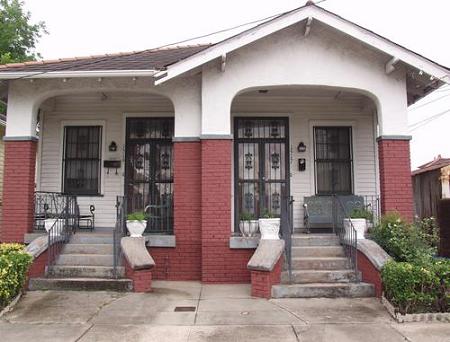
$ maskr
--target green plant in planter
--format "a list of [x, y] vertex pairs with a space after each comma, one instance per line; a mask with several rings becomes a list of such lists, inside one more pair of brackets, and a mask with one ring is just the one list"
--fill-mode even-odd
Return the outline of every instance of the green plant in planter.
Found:
[[365, 207], [360, 207], [362, 208], [355, 208], [351, 211], [350, 216], [350, 218], [355, 219], [365, 219], [369, 221], [369, 222], [373, 222], [373, 213], [370, 211]]
[[130, 221], [144, 221], [148, 219], [149, 217], [149, 215], [147, 213], [138, 211], [140, 212], [134, 212], [127, 215], [127, 220]]
[[277, 216], [270, 211], [271, 210], [266, 209], [265, 208], [261, 214], [261, 218], [266, 219], [277, 218]]
[[242, 221], [250, 221], [255, 219], [255, 217], [253, 213], [247, 212], [243, 212], [242, 214], [241, 212], [240, 219]]

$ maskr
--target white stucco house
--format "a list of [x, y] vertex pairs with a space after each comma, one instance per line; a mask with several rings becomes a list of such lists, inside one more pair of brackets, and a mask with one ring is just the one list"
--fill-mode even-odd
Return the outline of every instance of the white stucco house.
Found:
[[[151, 253], [156, 262], [154, 278], [201, 280], [205, 282], [247, 282], [251, 275], [245, 266], [253, 250], [244, 248], [240, 236], [239, 222], [244, 212], [256, 219], [266, 213], [279, 217], [284, 197], [293, 196], [293, 229], [296, 233], [304, 231], [304, 198], [339, 195], [362, 197], [380, 205], [380, 212], [397, 210], [408, 219], [413, 218], [413, 199], [411, 183], [407, 110], [409, 106], [449, 81], [449, 69], [314, 4], [308, 4], [215, 44], [194, 46], [176, 46], [131, 53], [24, 63], [0, 66], [0, 79], [7, 81], [8, 102], [3, 220], [0, 237], [1, 241], [24, 241], [24, 235], [33, 231], [35, 214], [35, 191], [75, 194], [82, 213], [88, 213], [90, 205], [95, 205], [95, 227], [107, 231], [116, 224], [116, 196], [127, 198], [127, 212], [141, 211], [150, 204], [154, 220], [149, 220], [147, 233], [175, 236], [173, 245], [153, 245]], [[39, 138], [35, 132], [38, 119], [40, 124]]]

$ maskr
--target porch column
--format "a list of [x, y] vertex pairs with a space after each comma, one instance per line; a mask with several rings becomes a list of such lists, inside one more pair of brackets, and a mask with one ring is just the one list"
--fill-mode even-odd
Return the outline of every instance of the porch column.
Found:
[[[25, 233], [31, 232], [33, 228], [36, 157], [37, 149], [36, 122], [37, 116], [36, 91], [30, 81], [12, 81], [9, 86], [8, 97], [6, 134], [4, 138], [5, 144], [3, 190], [3, 204], [2, 221], [0, 227], [0, 242], [23, 242]], [[21, 88], [25, 83], [30, 88], [28, 92]]]
[[174, 140], [174, 209], [174, 232], [176, 236], [176, 246], [177, 252], [172, 264], [172, 278], [179, 280], [201, 280], [201, 274], [201, 213], [201, 148], [199, 138], [176, 138]]
[[378, 141], [379, 167], [380, 178], [381, 208], [382, 214], [392, 211], [397, 211], [405, 219], [412, 221], [414, 216], [414, 210], [412, 184], [410, 160], [410, 136], [379, 136]]
[[3, 206], [0, 242], [23, 242], [25, 233], [31, 232], [33, 228], [34, 204], [35, 178], [36, 155], [37, 149], [37, 139], [32, 137], [27, 140], [15, 140], [15, 138], [6, 136], [5, 141], [4, 178], [3, 187]]

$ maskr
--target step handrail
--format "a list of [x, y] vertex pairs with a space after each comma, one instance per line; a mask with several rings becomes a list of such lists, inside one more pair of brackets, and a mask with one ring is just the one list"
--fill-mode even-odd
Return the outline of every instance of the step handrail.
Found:
[[113, 274], [116, 279], [119, 277], [118, 268], [122, 261], [122, 252], [120, 244], [122, 237], [126, 236], [126, 216], [127, 200], [125, 196], [116, 196], [116, 221], [115, 226], [113, 230]]

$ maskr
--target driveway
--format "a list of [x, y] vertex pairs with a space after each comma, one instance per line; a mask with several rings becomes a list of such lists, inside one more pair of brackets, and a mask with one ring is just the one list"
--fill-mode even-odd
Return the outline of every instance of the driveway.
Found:
[[104, 292], [44, 291], [28, 292], [13, 310], [0, 319], [0, 338], [1, 342], [14, 341], [154, 341], [162, 342], [167, 341], [303, 341], [325, 342], [336, 341], [384, 341], [428, 341], [450, 341], [450, 324], [440, 323], [428, 323], [398, 324], [394, 322], [377, 299], [278, 299], [269, 301], [250, 297], [250, 285], [205, 285], [195, 282], [172, 282], [154, 281], [154, 292], [145, 294]]

